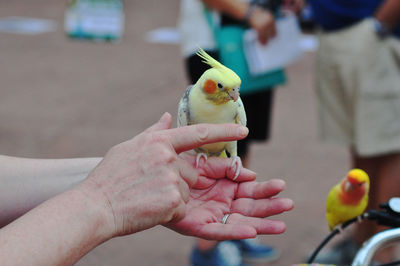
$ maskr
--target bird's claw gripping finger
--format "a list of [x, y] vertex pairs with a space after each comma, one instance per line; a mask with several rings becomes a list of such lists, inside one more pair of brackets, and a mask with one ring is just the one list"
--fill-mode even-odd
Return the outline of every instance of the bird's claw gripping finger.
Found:
[[242, 167], [242, 163], [240, 157], [236, 156], [234, 158], [233, 156], [231, 167], [232, 171], [236, 166], [235, 173], [233, 180], [234, 180], [238, 177]]
[[343, 224], [342, 223], [339, 227], [338, 225], [339, 234], [342, 234], [344, 230]]
[[196, 168], [198, 168], [199, 164], [201, 158], [204, 158], [206, 162], [208, 158], [207, 155], [208, 154], [202, 153], [198, 153], [196, 157]]

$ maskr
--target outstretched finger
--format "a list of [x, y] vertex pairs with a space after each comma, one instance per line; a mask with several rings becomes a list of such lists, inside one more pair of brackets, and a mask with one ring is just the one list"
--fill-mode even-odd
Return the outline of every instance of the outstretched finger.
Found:
[[235, 213], [239, 213], [245, 216], [262, 218], [270, 216], [279, 214], [289, 210], [293, 209], [294, 204], [291, 199], [283, 198], [261, 199], [257, 200], [246, 198], [241, 198], [233, 201], [231, 207], [231, 211]]
[[234, 224], [210, 223], [201, 227], [196, 233], [196, 237], [212, 240], [216, 240], [220, 241], [238, 239], [244, 239], [253, 238], [257, 236], [257, 231], [251, 226], [243, 224], [242, 225]]
[[238, 140], [242, 139], [246, 137], [248, 133], [248, 129], [246, 127], [236, 124], [195, 124], [197, 125], [186, 126], [164, 131], [164, 133], [169, 139], [171, 144], [174, 148], [177, 153], [179, 153], [193, 149], [201, 146], [206, 144], [224, 141], [231, 141]]
[[286, 226], [284, 222], [282, 221], [263, 218], [250, 217], [242, 215], [238, 213], [234, 213], [229, 216], [229, 217], [226, 222], [226, 225], [247, 225], [252, 227], [256, 230], [257, 234], [280, 234], [285, 232], [286, 230]]
[[242, 239], [253, 238], [260, 234], [279, 234], [283, 233], [286, 229], [285, 223], [281, 221], [259, 218], [248, 217], [235, 213], [229, 216], [226, 224], [218, 223], [210, 223], [203, 226], [196, 232], [196, 236], [207, 239], [220, 241], [236, 239]]
[[239, 198], [247, 198], [260, 199], [272, 197], [278, 194], [285, 189], [285, 183], [283, 180], [277, 179], [273, 179], [268, 181], [262, 182], [252, 182], [240, 183], [237, 192], [236, 197]]

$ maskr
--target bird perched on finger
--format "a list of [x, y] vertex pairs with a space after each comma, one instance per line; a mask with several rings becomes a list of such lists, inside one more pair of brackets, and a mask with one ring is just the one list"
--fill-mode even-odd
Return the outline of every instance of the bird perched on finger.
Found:
[[366, 172], [360, 169], [352, 169], [342, 181], [331, 189], [328, 195], [326, 205], [326, 218], [330, 229], [333, 230], [336, 226], [356, 217], [362, 214], [365, 210], [368, 204], [368, 196], [370, 183], [369, 178]]
[[[237, 74], [207, 54], [204, 50], [200, 49], [196, 55], [202, 58], [204, 63], [208, 64], [211, 68], [205, 71], [196, 83], [188, 87], [185, 92], [179, 103], [177, 127], [202, 123], [212, 123], [216, 124], [227, 123], [234, 123], [246, 126], [246, 116], [244, 107], [239, 95], [241, 80]], [[239, 174], [242, 164], [240, 159], [237, 155], [237, 141], [222, 142], [203, 145], [195, 150], [197, 154], [196, 167], [203, 156], [207, 161], [207, 156], [214, 156], [227, 157], [227, 153], [233, 158], [232, 167], [235, 167], [235, 179]]]

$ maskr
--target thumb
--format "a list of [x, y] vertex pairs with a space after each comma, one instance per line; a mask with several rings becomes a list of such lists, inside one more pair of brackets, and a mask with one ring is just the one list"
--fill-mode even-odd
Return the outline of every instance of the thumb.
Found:
[[160, 120], [150, 127], [145, 130], [145, 132], [152, 132], [167, 129], [171, 128], [172, 120], [172, 115], [167, 112], [165, 113], [164, 113], [160, 119]]

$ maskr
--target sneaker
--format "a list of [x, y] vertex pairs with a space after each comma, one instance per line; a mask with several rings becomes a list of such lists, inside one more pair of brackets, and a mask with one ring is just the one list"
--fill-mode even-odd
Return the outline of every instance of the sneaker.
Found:
[[243, 261], [249, 263], [253, 264], [269, 262], [279, 259], [279, 252], [276, 248], [266, 245], [259, 243], [257, 239], [244, 239], [242, 240], [235, 240], [233, 241], [240, 249]]
[[191, 254], [190, 258], [191, 266], [243, 266], [241, 257], [240, 250], [237, 245], [236, 245], [231, 241], [224, 241], [218, 243], [215, 248], [209, 251], [204, 252], [199, 250], [198, 248], [194, 248]]
[[343, 265], [351, 265], [354, 258], [359, 248], [351, 239], [345, 239], [341, 241], [340, 241], [329, 250], [318, 255], [317, 256], [315, 260], [316, 263], [327, 264], [332, 264], [340, 266]]

